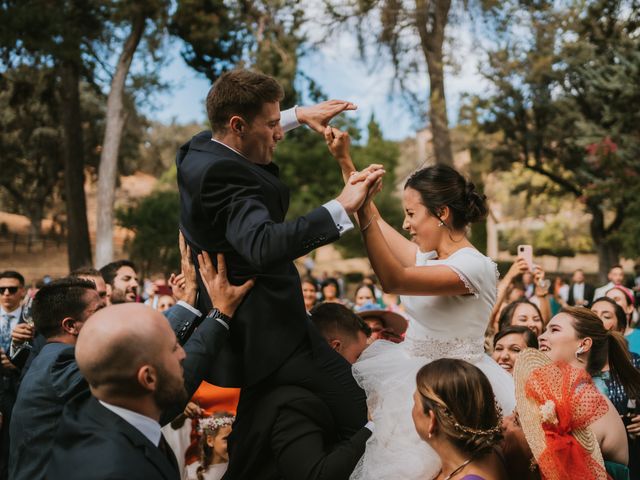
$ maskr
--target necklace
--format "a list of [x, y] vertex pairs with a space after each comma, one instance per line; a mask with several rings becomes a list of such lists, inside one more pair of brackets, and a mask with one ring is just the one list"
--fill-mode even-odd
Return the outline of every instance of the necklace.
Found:
[[458, 473], [465, 467], [473, 460], [473, 456], [464, 462], [459, 466], [452, 471], [449, 475], [444, 478], [444, 480], [450, 480], [454, 475]]

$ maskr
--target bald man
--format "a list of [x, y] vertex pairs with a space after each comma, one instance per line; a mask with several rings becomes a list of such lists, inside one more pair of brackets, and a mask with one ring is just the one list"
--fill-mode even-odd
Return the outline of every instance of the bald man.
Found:
[[[188, 399], [196, 390], [228, 337], [229, 324], [235, 312], [254, 283], [252, 279], [237, 287], [228, 283], [224, 256], [218, 255], [218, 271], [206, 253], [199, 256], [199, 270], [209, 297], [214, 307], [185, 344], [186, 356], [168, 322], [159, 312], [141, 304], [127, 303], [108, 307], [90, 317], [84, 325], [76, 344], [76, 361], [91, 390], [77, 396], [65, 408], [55, 442], [52, 458], [44, 478], [64, 480], [178, 478], [173, 454], [158, 457], [160, 413], [165, 409], [165, 422], [182, 412]], [[167, 457], [172, 469], [159, 471], [167, 466]], [[183, 362], [186, 376], [183, 382]]]
[[78, 337], [75, 353], [78, 367], [90, 386], [91, 396], [81, 395], [68, 404], [64, 411], [46, 476], [47, 479], [156, 479], [176, 480], [180, 478], [176, 460], [162, 436], [159, 421], [161, 412], [174, 402], [185, 402], [188, 396], [184, 386], [182, 362], [186, 356], [173, 331], [162, 314], [146, 306], [138, 304], [120, 304], [98, 311], [88, 319]]

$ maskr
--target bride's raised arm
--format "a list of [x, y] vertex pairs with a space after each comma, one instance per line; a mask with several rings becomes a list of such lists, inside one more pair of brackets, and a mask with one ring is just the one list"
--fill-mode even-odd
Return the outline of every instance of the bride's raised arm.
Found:
[[[393, 255], [402, 266], [410, 266], [415, 265], [417, 246], [411, 242], [386, 222], [381, 216], [376, 206], [371, 202], [370, 207], [373, 211], [372, 222], [377, 224], [387, 245], [393, 245]], [[358, 172], [357, 171], [350, 156], [350, 141], [348, 133], [329, 126], [325, 130], [325, 136], [330, 152], [338, 162], [342, 173], [343, 179], [345, 183], [349, 182], [352, 175]], [[378, 167], [381, 165], [373, 165], [373, 167]]]
[[377, 223], [372, 221], [375, 210], [371, 203], [364, 206], [358, 213], [360, 225], [365, 225], [361, 229], [364, 241], [372, 267], [385, 292], [408, 295], [462, 295], [472, 293], [458, 273], [451, 268], [443, 265], [427, 266], [405, 266], [396, 257], [385, 239], [381, 229]]

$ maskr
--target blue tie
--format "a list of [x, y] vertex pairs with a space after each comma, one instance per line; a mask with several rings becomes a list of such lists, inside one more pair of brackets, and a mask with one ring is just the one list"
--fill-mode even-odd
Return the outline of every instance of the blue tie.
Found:
[[9, 314], [2, 314], [2, 321], [0, 325], [0, 345], [8, 356], [9, 350], [11, 342], [11, 322], [14, 318], [14, 316]]

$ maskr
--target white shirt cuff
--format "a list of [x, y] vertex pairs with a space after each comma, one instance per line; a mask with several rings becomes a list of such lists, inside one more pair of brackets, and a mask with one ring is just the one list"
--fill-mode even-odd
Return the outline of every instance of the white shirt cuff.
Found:
[[338, 201], [334, 199], [324, 204], [323, 207], [327, 209], [333, 220], [335, 224], [340, 236], [354, 228], [354, 226], [349, 217], [343, 206]]
[[281, 112], [281, 117], [280, 124], [284, 132], [287, 132], [296, 128], [301, 125], [297, 118], [296, 114], [296, 110], [297, 106], [294, 107]]
[[373, 421], [368, 421], [366, 425], [364, 427], [368, 429], [373, 433], [374, 433], [375, 429], [375, 425]]
[[180, 300], [176, 303], [187, 309], [199, 317], [203, 314], [197, 309], [188, 303], [182, 300]]
[[229, 330], [229, 325], [223, 320], [219, 318], [214, 319], [219, 322], [221, 324], [228, 330]]

